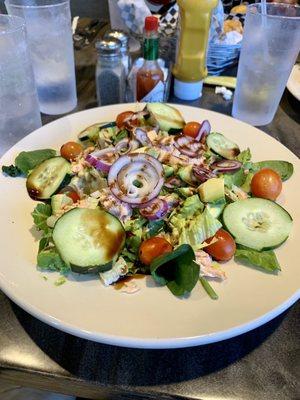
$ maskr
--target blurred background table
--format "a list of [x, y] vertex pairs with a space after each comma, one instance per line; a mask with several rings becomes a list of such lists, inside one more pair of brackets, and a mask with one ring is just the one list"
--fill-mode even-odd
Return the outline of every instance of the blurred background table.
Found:
[[[9, 301], [4, 294], [0, 292], [0, 379], [15, 385], [34, 387], [94, 399], [188, 399], [215, 400], [219, 399], [260, 400], [295, 400], [300, 398], [299, 373], [300, 302], [285, 313], [267, 324], [253, 331], [235, 338], [218, 343], [194, 348], [170, 350], [148, 350], [128, 349], [94, 343], [61, 332], [39, 321]], [[277, 139], [299, 156], [300, 152], [300, 121], [299, 104], [286, 90], [284, 94], [273, 122], [260, 128]], [[76, 52], [78, 103], [77, 111], [96, 106], [94, 78], [96, 56], [92, 44]], [[182, 103], [209, 109], [230, 115], [232, 104], [214, 93], [214, 88], [205, 86], [202, 98], [194, 102]], [[0, 137], [1, 154], [23, 136], [21, 131], [19, 137]], [[48, 123], [60, 116], [43, 116], [43, 124]], [[179, 103], [178, 99], [171, 96], [170, 102]], [[108, 12], [103, 1], [103, 12]], [[91, 2], [87, 2], [87, 9], [92, 13], [89, 7]]]

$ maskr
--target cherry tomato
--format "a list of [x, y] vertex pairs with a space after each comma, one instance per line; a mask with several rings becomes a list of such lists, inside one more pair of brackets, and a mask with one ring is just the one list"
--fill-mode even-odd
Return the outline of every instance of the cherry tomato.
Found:
[[[120, 129], [127, 126], [126, 121], [128, 119], [135, 114], [131, 111], [126, 111], [121, 113], [117, 116], [116, 121], [117, 127]], [[138, 119], [137, 119], [130, 121], [130, 124], [136, 126], [138, 126]]]
[[198, 135], [201, 125], [200, 123], [196, 122], [188, 122], [185, 126], [183, 130], [183, 134], [187, 136], [193, 137], [194, 139]]
[[213, 257], [216, 261], [227, 261], [231, 259], [234, 254], [236, 250], [236, 245], [234, 240], [230, 234], [223, 229], [219, 229], [213, 237], [207, 240], [209, 244], [214, 238], [218, 240], [210, 245], [204, 248], [204, 250]]
[[146, 265], [150, 265], [153, 260], [157, 257], [163, 254], [168, 253], [172, 251], [172, 245], [165, 239], [161, 237], [153, 237], [144, 241], [141, 245], [139, 251], [139, 257], [141, 262]]
[[81, 153], [83, 150], [83, 148], [81, 144], [74, 142], [71, 141], [66, 143], [61, 147], [60, 152], [61, 156], [66, 159], [70, 161], [72, 161], [76, 159]]
[[282, 188], [282, 181], [278, 173], [271, 169], [267, 168], [264, 168], [259, 171], [255, 173], [252, 179], [251, 184], [251, 191], [254, 196], [275, 201], [278, 196], [281, 192]]
[[64, 194], [70, 198], [72, 199], [73, 203], [75, 203], [79, 201], [80, 199], [80, 197], [78, 193], [70, 186], [66, 186], [58, 193], [63, 194]]

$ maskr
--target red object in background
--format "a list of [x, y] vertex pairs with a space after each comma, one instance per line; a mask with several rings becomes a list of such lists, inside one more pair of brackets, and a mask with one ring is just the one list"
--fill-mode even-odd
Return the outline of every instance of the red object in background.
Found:
[[145, 30], [148, 31], [156, 31], [158, 30], [159, 22], [158, 18], [154, 16], [149, 16], [145, 18]]

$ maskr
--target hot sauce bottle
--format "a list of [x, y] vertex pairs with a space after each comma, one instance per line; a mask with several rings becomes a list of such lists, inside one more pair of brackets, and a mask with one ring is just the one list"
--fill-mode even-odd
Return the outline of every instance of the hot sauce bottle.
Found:
[[136, 78], [136, 95], [137, 101], [154, 102], [162, 102], [164, 97], [164, 74], [158, 63], [158, 43], [159, 39], [158, 30], [158, 20], [155, 16], [150, 16], [145, 18], [144, 39], [144, 46], [143, 50], [144, 60], [142, 67], [138, 70]]

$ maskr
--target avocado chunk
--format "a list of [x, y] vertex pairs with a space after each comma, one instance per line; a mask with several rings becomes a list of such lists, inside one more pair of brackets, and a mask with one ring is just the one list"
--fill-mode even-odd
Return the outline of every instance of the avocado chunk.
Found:
[[185, 187], [181, 188], [178, 188], [177, 191], [178, 194], [185, 198], [187, 198], [193, 195], [194, 194], [193, 190], [189, 187]]
[[192, 171], [193, 166], [191, 165], [187, 165], [189, 166], [182, 167], [178, 170], [177, 174], [180, 178], [181, 180], [190, 185], [195, 186], [197, 185], [197, 181], [193, 174], [193, 169]]
[[164, 164], [163, 166], [164, 174], [165, 178], [167, 178], [171, 177], [174, 173], [174, 168], [170, 166]]
[[207, 203], [211, 202], [215, 202], [225, 197], [224, 190], [224, 179], [222, 178], [211, 178], [205, 182], [200, 185], [198, 189], [199, 194], [202, 201]]

